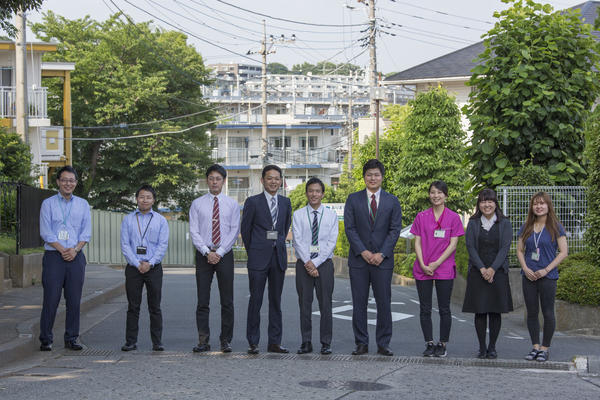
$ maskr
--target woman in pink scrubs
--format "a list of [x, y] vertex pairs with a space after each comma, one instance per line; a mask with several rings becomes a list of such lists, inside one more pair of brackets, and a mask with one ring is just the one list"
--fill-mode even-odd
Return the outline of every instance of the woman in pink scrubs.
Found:
[[[429, 188], [429, 197], [432, 207], [417, 214], [411, 228], [411, 233], [415, 235], [415, 250], [417, 258], [413, 267], [413, 272], [416, 282], [420, 305], [420, 322], [426, 344], [426, 348], [422, 355], [426, 357], [443, 357], [447, 355], [446, 345], [449, 339], [451, 324], [450, 300], [454, 279], [456, 275], [455, 254], [458, 237], [464, 235], [463, 224], [458, 214], [445, 207], [445, 201], [448, 196], [448, 187], [444, 181], [434, 181]], [[432, 294], [435, 281], [435, 286], [440, 317], [440, 337], [438, 343], [434, 345], [431, 313], [432, 309]]]

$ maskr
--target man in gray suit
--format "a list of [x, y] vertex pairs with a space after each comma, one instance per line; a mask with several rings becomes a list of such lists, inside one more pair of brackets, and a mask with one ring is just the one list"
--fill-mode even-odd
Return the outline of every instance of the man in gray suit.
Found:
[[379, 160], [373, 159], [366, 162], [363, 168], [363, 177], [367, 189], [349, 195], [345, 205], [344, 214], [345, 232], [350, 244], [348, 259], [349, 272], [353, 304], [353, 314], [352, 319], [356, 348], [352, 355], [368, 354], [367, 308], [370, 288], [372, 288], [377, 310], [376, 339], [379, 354], [389, 356], [394, 355], [389, 348], [392, 332], [391, 305], [391, 281], [394, 264], [393, 250], [398, 239], [402, 225], [401, 208], [397, 198], [381, 189], [385, 168]]

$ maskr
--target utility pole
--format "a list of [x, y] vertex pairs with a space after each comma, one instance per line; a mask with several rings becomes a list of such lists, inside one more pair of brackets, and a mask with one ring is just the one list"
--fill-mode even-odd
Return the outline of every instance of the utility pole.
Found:
[[16, 80], [16, 128], [17, 132], [25, 143], [29, 143], [28, 124], [27, 76], [26, 55], [26, 29], [25, 14], [21, 9], [17, 14], [16, 20], [17, 36], [15, 44], [16, 66], [15, 64]]
[[352, 152], [353, 146], [353, 117], [352, 113], [353, 103], [353, 89], [354, 77], [351, 71], [350, 76], [349, 95], [348, 112], [349, 131], [348, 133], [348, 170], [350, 177], [352, 174], [352, 167], [353, 159], [352, 161], [353, 156]]
[[[369, 48], [370, 60], [369, 83], [371, 90], [377, 86], [377, 71], [376, 48], [376, 29], [375, 6], [375, 0], [369, 0], [368, 4], [369, 6]], [[370, 110], [371, 116], [378, 118], [375, 101], [372, 97], [370, 103]]]

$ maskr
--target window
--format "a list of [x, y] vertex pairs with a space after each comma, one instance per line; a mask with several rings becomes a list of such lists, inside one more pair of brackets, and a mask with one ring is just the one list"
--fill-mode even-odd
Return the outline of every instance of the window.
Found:
[[[270, 137], [269, 140], [269, 147], [276, 148], [282, 148], [282, 137]], [[286, 148], [292, 147], [291, 146], [291, 138], [287, 136], [285, 137], [284, 138], [284, 143]]]
[[[313, 149], [317, 147], [317, 141], [318, 137], [316, 136], [311, 136], [307, 139], [309, 139], [309, 149]], [[306, 148], [306, 137], [302, 137], [300, 140], [300, 145], [301, 149], [305, 150]]]
[[12, 67], [1, 67], [0, 78], [0, 86], [12, 86]]
[[230, 137], [228, 138], [229, 144], [228, 142], [229, 148], [247, 149], [248, 147], [248, 137]]
[[229, 176], [227, 180], [229, 189], [245, 189], [249, 188], [249, 178], [247, 177], [233, 177]]

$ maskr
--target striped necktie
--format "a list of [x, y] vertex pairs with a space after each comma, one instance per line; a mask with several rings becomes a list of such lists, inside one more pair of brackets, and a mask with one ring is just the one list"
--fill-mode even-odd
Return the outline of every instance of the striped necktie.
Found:
[[374, 225], [376, 217], [377, 211], [377, 206], [376, 197], [374, 193], [373, 195], [372, 193], [370, 206], [371, 210], [371, 220]]
[[271, 199], [271, 204], [270, 211], [272, 219], [272, 224], [274, 229], [276, 227], [278, 212], [276, 201], [274, 196]]
[[220, 217], [218, 197], [215, 196], [214, 198], [212, 218], [212, 242], [215, 247], [218, 247], [220, 243]]
[[[318, 212], [317, 210], [313, 211], [314, 216], [312, 224], [312, 230], [311, 228], [312, 236], [311, 245], [313, 246], [317, 246], [318, 244], [318, 222], [317, 218]], [[313, 252], [315, 253], [310, 253], [310, 258], [313, 259], [317, 257], [318, 256], [318, 252]]]

